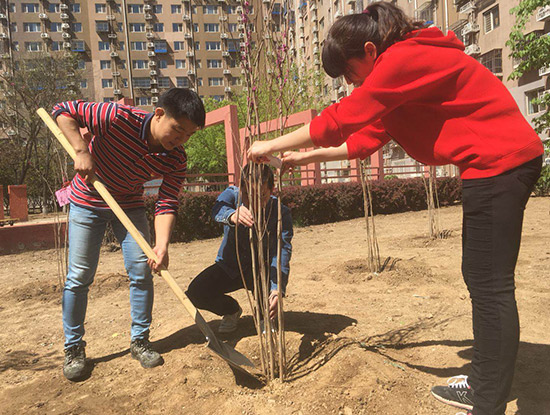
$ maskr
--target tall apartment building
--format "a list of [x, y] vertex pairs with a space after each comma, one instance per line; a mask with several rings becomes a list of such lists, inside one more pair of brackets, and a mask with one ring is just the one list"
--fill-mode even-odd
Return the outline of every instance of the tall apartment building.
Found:
[[241, 89], [242, 82], [240, 60], [247, 29], [252, 32], [252, 42], [260, 35], [263, 24], [276, 18], [277, 10], [270, 11], [270, 1], [251, 0], [249, 19], [245, 28], [242, 19], [240, 1], [216, 0], [199, 1], [183, 0], [99, 0], [95, 1], [71, 0], [28, 0], [18, 1], [0, 0], [0, 59], [8, 59], [18, 51], [32, 52], [70, 50], [78, 53], [85, 78], [81, 85], [84, 97], [96, 101], [106, 101], [123, 97], [133, 98], [136, 105], [146, 106], [155, 104], [163, 89], [175, 86], [193, 88], [202, 96], [220, 100]]

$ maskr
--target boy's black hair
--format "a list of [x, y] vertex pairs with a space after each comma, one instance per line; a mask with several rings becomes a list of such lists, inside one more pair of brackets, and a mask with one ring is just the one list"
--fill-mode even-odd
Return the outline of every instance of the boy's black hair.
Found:
[[269, 165], [261, 163], [260, 164], [254, 163], [249, 163], [243, 167], [241, 174], [240, 182], [240, 186], [242, 190], [246, 190], [248, 182], [252, 180], [253, 183], [267, 184], [270, 190], [273, 190], [274, 186], [274, 174]]
[[376, 47], [378, 56], [393, 44], [401, 40], [407, 33], [426, 26], [423, 22], [411, 20], [400, 8], [391, 3], [381, 1], [370, 4], [362, 13], [343, 16], [332, 25], [330, 29], [322, 51], [322, 62], [324, 70], [330, 77], [334, 78], [344, 75], [348, 69], [348, 61], [352, 58], [363, 58], [365, 54], [364, 43], [371, 41]]
[[206, 112], [202, 101], [196, 92], [186, 88], [171, 88], [160, 96], [157, 106], [164, 109], [168, 116], [175, 119], [179, 119], [182, 117], [186, 117], [200, 128], [204, 128], [205, 122]]

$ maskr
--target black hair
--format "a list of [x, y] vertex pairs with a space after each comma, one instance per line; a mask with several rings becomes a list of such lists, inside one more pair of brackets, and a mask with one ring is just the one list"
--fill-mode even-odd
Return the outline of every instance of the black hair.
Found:
[[198, 127], [203, 128], [205, 124], [206, 112], [202, 101], [196, 92], [186, 88], [171, 88], [160, 96], [157, 106], [163, 109], [170, 118], [179, 119], [184, 116], [197, 125]]
[[266, 164], [249, 163], [243, 167], [241, 174], [240, 182], [240, 186], [243, 191], [246, 191], [247, 184], [251, 179], [254, 184], [255, 183], [267, 184], [270, 190], [273, 190], [274, 186], [274, 175], [272, 169]]
[[344, 75], [348, 69], [348, 60], [352, 58], [363, 58], [365, 54], [364, 43], [371, 41], [376, 47], [378, 56], [395, 43], [403, 39], [406, 34], [414, 30], [426, 27], [423, 22], [411, 20], [400, 8], [391, 3], [381, 1], [370, 4], [362, 13], [343, 16], [337, 20], [330, 29], [322, 50], [322, 61], [324, 70], [330, 77], [334, 78]]

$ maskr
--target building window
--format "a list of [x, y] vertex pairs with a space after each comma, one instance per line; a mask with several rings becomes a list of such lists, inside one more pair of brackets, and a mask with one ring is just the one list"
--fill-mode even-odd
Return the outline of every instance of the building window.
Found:
[[181, 5], [172, 4], [171, 7], [171, 13], [174, 14], [180, 14], [182, 13], [182, 9]]
[[95, 12], [101, 14], [103, 14], [107, 12], [106, 4], [104, 3], [96, 3], [95, 6]]
[[98, 44], [98, 49], [101, 51], [108, 51], [110, 48], [109, 42], [105, 41], [99, 41]]
[[151, 105], [151, 98], [149, 97], [136, 97], [136, 101], [137, 105], [146, 106]]
[[125, 43], [124, 41], [120, 41], [118, 42], [119, 46], [119, 50], [121, 51], [124, 51], [125, 49]]
[[163, 11], [163, 6], [160, 4], [155, 4], [157, 5], [153, 5], [153, 13], [157, 14], [161, 14]]
[[109, 32], [109, 23], [106, 21], [96, 21], [96, 31], [99, 32]]
[[229, 5], [226, 10], [227, 12], [227, 14], [236, 14], [237, 12], [236, 10], [237, 6]]
[[164, 32], [164, 23], [154, 23], [153, 26], [153, 31], [156, 32]]
[[145, 23], [131, 23], [129, 24], [130, 32], [145, 32]]
[[221, 50], [221, 42], [217, 42], [207, 41], [205, 43], [205, 49], [208, 51], [216, 51]]
[[109, 60], [100, 60], [100, 69], [102, 70], [111, 69], [111, 61]]
[[148, 68], [148, 64], [146, 60], [132, 60], [132, 68], [135, 69], [144, 69]]
[[158, 80], [158, 86], [161, 88], [169, 88], [170, 86], [170, 78], [168, 77], [159, 77]]
[[231, 82], [231, 84], [235, 86], [239, 86], [242, 85], [242, 79], [239, 77], [232, 77]]
[[175, 65], [176, 69], [184, 69], [186, 66], [186, 61], [182, 59], [176, 59], [175, 61]]
[[217, 59], [208, 59], [207, 62], [207, 68], [221, 68], [222, 66], [222, 61]]
[[128, 86], [128, 80], [127, 78], [123, 78], [122, 80], [122, 84], [124, 88], [127, 88]]
[[52, 41], [51, 45], [50, 46], [50, 50], [53, 51], [60, 51], [61, 49], [62, 42], [56, 41]]
[[222, 95], [212, 95], [211, 98], [215, 101], [220, 102], [224, 100], [224, 96]]
[[181, 23], [173, 23], [172, 26], [172, 31], [175, 32], [183, 32], [183, 24]]
[[16, 22], [12, 22], [11, 24], [10, 22], [10, 30], [13, 34], [13, 32], [17, 32], [17, 26]]
[[488, 33], [500, 26], [499, 10], [499, 6], [497, 5], [489, 10], [483, 13], [484, 29], [484, 33]]
[[237, 32], [237, 24], [235, 23], [229, 23], [228, 26], [228, 31], [231, 32]]
[[22, 11], [24, 13], [38, 13], [39, 11], [39, 4], [37, 3], [22, 3], [22, 7], [21, 5]]
[[150, 88], [150, 78], [146, 77], [148, 78], [135, 78], [133, 79], [134, 85], [135, 87], [140, 88]]
[[131, 42], [131, 50], [136, 51], [143, 51], [147, 50], [146, 42], [142, 41], [139, 41], [135, 42]]
[[223, 78], [219, 77], [211, 77], [213, 78], [208, 78], [208, 82], [209, 86], [223, 86]]
[[73, 13], [79, 13], [81, 12], [81, 8], [79, 3], [69, 4], [69, 10]]
[[203, 14], [218, 14], [218, 6], [214, 5], [207, 5], [203, 6]]
[[544, 110], [544, 105], [536, 104], [531, 101], [541, 98], [544, 93], [544, 88], [540, 88], [538, 89], [532, 90], [525, 93], [526, 100], [527, 114], [532, 115], [540, 112]]
[[85, 51], [85, 44], [83, 40], [75, 40], [73, 41], [72, 42], [72, 47], [71, 49], [72, 51], [83, 52]]
[[40, 32], [41, 30], [41, 24], [39, 23], [23, 23], [24, 32]]
[[131, 14], [142, 14], [144, 11], [143, 7], [145, 6], [142, 4], [131, 4], [129, 5], [128, 6], [128, 13]]
[[40, 52], [42, 49], [42, 42], [25, 42], [25, 50], [29, 52]]
[[154, 43], [154, 51], [157, 53], [167, 53], [168, 49], [167, 48], [167, 44], [166, 40], [155, 40]]
[[119, 23], [121, 22], [117, 23], [117, 28], [118, 32], [123, 32], [123, 23]]
[[194, 44], [194, 50], [200, 50], [200, 42], [198, 41], [197, 40]]
[[113, 86], [113, 80], [111, 79], [102, 79], [102, 88], [112, 88]]
[[175, 41], [174, 44], [174, 51], [179, 51], [184, 50], [185, 46], [185, 42], [181, 41]]
[[235, 41], [228, 41], [227, 43], [227, 47], [229, 52], [236, 52], [237, 50], [237, 42]]
[[114, 97], [104, 97], [103, 100], [104, 103], [108, 103], [114, 101]]
[[167, 60], [163, 59], [160, 60], [159, 59], [157, 64], [159, 69], [166, 69], [168, 65], [167, 64]]
[[204, 26], [204, 32], [219, 32], [219, 24], [217, 23], [205, 23]]
[[198, 23], [194, 23], [193, 26], [193, 31], [195, 32], [199, 32], [199, 25]]
[[77, 66], [79, 70], [84, 70], [86, 68], [86, 64], [84, 60], [80, 60], [77, 62]]
[[82, 23], [73, 23], [72, 25], [72, 29], [74, 33], [82, 32]]
[[493, 74], [502, 76], [502, 49], [494, 49], [485, 54], [481, 56], [480, 61], [483, 65], [489, 69]]
[[81, 80], [80, 84], [80, 88], [83, 89], [87, 89], [88, 87], [88, 82], [85, 78], [84, 80]]
[[176, 86], [180, 88], [188, 88], [189, 86], [189, 79], [186, 77], [176, 77]]
[[59, 13], [60, 11], [60, 4], [58, 3], [49, 3], [48, 7], [48, 11], [51, 13]]
[[201, 77], [197, 78], [197, 86], [203, 86], [203, 79], [204, 78]]

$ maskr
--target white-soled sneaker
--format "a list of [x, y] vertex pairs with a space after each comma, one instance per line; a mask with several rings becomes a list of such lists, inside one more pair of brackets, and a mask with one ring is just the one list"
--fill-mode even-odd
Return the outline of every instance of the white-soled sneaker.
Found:
[[473, 409], [473, 398], [474, 392], [467, 382], [467, 376], [462, 375], [452, 377], [447, 380], [447, 386], [436, 386], [432, 388], [431, 393], [437, 400], [443, 403], [470, 411]]
[[218, 333], [230, 333], [236, 330], [238, 325], [238, 322], [241, 316], [243, 311], [239, 305], [239, 310], [233, 314], [224, 315], [220, 324], [218, 328]]

